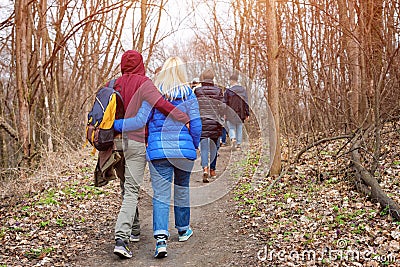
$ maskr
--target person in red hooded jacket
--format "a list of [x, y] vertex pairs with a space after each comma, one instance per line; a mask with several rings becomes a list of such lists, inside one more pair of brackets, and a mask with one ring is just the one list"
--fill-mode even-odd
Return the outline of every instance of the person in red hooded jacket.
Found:
[[[123, 199], [122, 203], [115, 227], [115, 244], [114, 253], [122, 258], [132, 258], [132, 253], [128, 246], [128, 241], [139, 241], [140, 227], [137, 208], [139, 191], [140, 186], [143, 181], [144, 171], [146, 164], [146, 149], [145, 145], [146, 135], [146, 126], [136, 130], [123, 133], [123, 138], [115, 138], [116, 150], [122, 150], [125, 158], [125, 179], [123, 191]], [[125, 118], [135, 117], [144, 100], [157, 109], [165, 115], [170, 116], [176, 120], [187, 124], [190, 120], [187, 114], [181, 111], [168, 101], [164, 99], [159, 91], [152, 82], [145, 74], [145, 69], [142, 56], [139, 52], [132, 50], [128, 50], [122, 55], [121, 62], [121, 68], [122, 76], [116, 80], [114, 88], [119, 92], [122, 98], [125, 112]]]

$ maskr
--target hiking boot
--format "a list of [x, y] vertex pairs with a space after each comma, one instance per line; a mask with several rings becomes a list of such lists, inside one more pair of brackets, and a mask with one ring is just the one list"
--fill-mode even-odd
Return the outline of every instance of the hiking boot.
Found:
[[210, 178], [216, 178], [216, 170], [211, 169], [210, 172]]
[[131, 234], [129, 240], [131, 242], [139, 242], [140, 240], [140, 234], [137, 235]]
[[203, 170], [203, 183], [207, 183], [209, 182], [208, 177], [209, 179], [209, 174], [208, 167], [204, 167]]
[[162, 258], [167, 257], [167, 245], [166, 238], [157, 238], [155, 252], [154, 257], [157, 258]]
[[180, 231], [179, 234], [178, 241], [181, 242], [187, 241], [193, 234], [193, 230], [190, 228], [184, 232], [181, 233]]
[[237, 150], [241, 150], [241, 144], [237, 144], [236, 148]]
[[121, 258], [132, 258], [133, 254], [132, 253], [125, 242], [121, 239], [117, 239], [116, 242], [116, 244], [113, 252]]

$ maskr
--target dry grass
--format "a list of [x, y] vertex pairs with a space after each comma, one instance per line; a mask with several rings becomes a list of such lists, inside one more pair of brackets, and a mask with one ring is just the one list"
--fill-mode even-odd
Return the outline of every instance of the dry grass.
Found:
[[26, 169], [16, 168], [3, 169], [1, 172], [0, 186], [1, 190], [0, 197], [1, 202], [6, 205], [10, 205], [16, 201], [22, 196], [32, 193], [42, 191], [50, 187], [55, 187], [68, 177], [76, 172], [76, 168], [79, 168], [79, 162], [85, 161], [90, 152], [89, 147], [88, 149], [72, 151], [71, 149], [58, 152], [43, 152], [35, 167], [31, 167]]

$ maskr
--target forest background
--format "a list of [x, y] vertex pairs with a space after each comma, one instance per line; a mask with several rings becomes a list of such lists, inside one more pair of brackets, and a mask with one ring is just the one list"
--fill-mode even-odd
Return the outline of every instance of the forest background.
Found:
[[[382, 135], [390, 132], [397, 140], [399, 135], [400, 79], [399, 64], [400, 2], [396, 0], [343, 0], [333, 1], [323, 0], [285, 1], [269, 0], [195, 1], [148, 0], [128, 1], [16, 0], [15, 2], [1, 1], [0, 42], [0, 176], [0, 180], [24, 179], [32, 174], [50, 158], [79, 149], [83, 141], [86, 116], [98, 88], [111, 78], [119, 75], [118, 65], [121, 54], [128, 49], [135, 49], [143, 53], [149, 77], [171, 55], [179, 55], [187, 62], [191, 78], [196, 77], [207, 66], [212, 66], [217, 72], [216, 83], [226, 86], [233, 70], [240, 70], [241, 81], [248, 91], [253, 116], [246, 129], [260, 137], [266, 124], [270, 130], [268, 139], [260, 140], [272, 146], [269, 175], [278, 179], [308, 150], [335, 140], [345, 140], [333, 155], [334, 159], [346, 159], [345, 170], [341, 170], [357, 189], [381, 204], [394, 219], [400, 219], [399, 208], [393, 197], [397, 198], [398, 192], [385, 192], [379, 183], [385, 172], [381, 162], [390, 155], [392, 164], [399, 165], [399, 152], [388, 153], [392, 145]], [[316, 177], [325, 177], [318, 165], [314, 168]], [[11, 192], [3, 190], [3, 198]]]

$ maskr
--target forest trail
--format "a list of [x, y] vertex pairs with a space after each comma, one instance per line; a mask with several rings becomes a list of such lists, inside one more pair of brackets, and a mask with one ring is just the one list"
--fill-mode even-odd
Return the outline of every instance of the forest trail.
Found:
[[[343, 146], [342, 142], [337, 142], [318, 157], [312, 152], [305, 154], [299, 163], [291, 166], [271, 190], [269, 186], [277, 180], [266, 176], [265, 154], [257, 154], [257, 142], [240, 151], [231, 153], [228, 148], [221, 148], [217, 167], [220, 177], [205, 187], [202, 182], [199, 162], [197, 160], [191, 180], [193, 207], [191, 211], [191, 225], [195, 234], [185, 243], [178, 242], [171, 213], [170, 228], [171, 238], [168, 244], [168, 257], [163, 259], [153, 259], [155, 241], [152, 237], [152, 219], [151, 196], [145, 192], [150, 189], [147, 173], [139, 205], [142, 229], [140, 242], [130, 244], [134, 255], [132, 259], [122, 260], [113, 254], [114, 242], [114, 228], [121, 201], [119, 184], [116, 180], [100, 188], [93, 187], [93, 169], [97, 158], [90, 155], [89, 149], [68, 154], [70, 159], [58, 158], [60, 163], [57, 169], [48, 169], [48, 177], [37, 172], [28, 186], [33, 188], [25, 193], [12, 190], [17, 186], [23, 186], [20, 180], [15, 180], [15, 187], [3, 187], [5, 195], [0, 203], [0, 267], [21, 266], [242, 266], [399, 266], [400, 252], [400, 224], [392, 219], [380, 206], [354, 191], [354, 186], [345, 175], [337, 170], [346, 164], [331, 158], [335, 150]], [[400, 162], [398, 156], [398, 134], [392, 140], [391, 150], [384, 164], [386, 175], [382, 176], [386, 192], [392, 192], [398, 202], [400, 171]], [[339, 258], [326, 254], [327, 249], [332, 251], [365, 253], [359, 259]], [[286, 253], [283, 258], [271, 253], [292, 252], [298, 255], [314, 251], [316, 258], [292, 258]], [[315, 172], [315, 166], [319, 166], [323, 177]], [[49, 166], [55, 166], [54, 162], [49, 162]], [[203, 205], [194, 205], [202, 201]]]
[[191, 226], [195, 232], [187, 242], [179, 242], [173, 219], [173, 209], [171, 208], [169, 228], [171, 235], [168, 245], [168, 257], [159, 260], [153, 257], [155, 242], [152, 236], [152, 207], [151, 202], [149, 176], [147, 171], [145, 178], [145, 182], [140, 198], [139, 206], [141, 225], [141, 240], [136, 243], [130, 243], [130, 247], [133, 252], [133, 258], [122, 260], [112, 253], [114, 245], [113, 236], [117, 210], [109, 211], [116, 215], [111, 217], [102, 227], [104, 231], [94, 239], [90, 240], [82, 253], [78, 254], [70, 264], [77, 266], [187, 266], [240, 266], [241, 251], [246, 247], [247, 241], [237, 234], [238, 224], [237, 219], [234, 219], [234, 206], [233, 197], [230, 191], [236, 182], [231, 173], [236, 162], [244, 158], [246, 147], [241, 151], [231, 152], [229, 147], [222, 147], [219, 151], [219, 157], [217, 165], [217, 170], [218, 177], [207, 184], [202, 183], [202, 174], [199, 159], [196, 161], [193, 173], [191, 177], [191, 200], [192, 204], [191, 215]]

